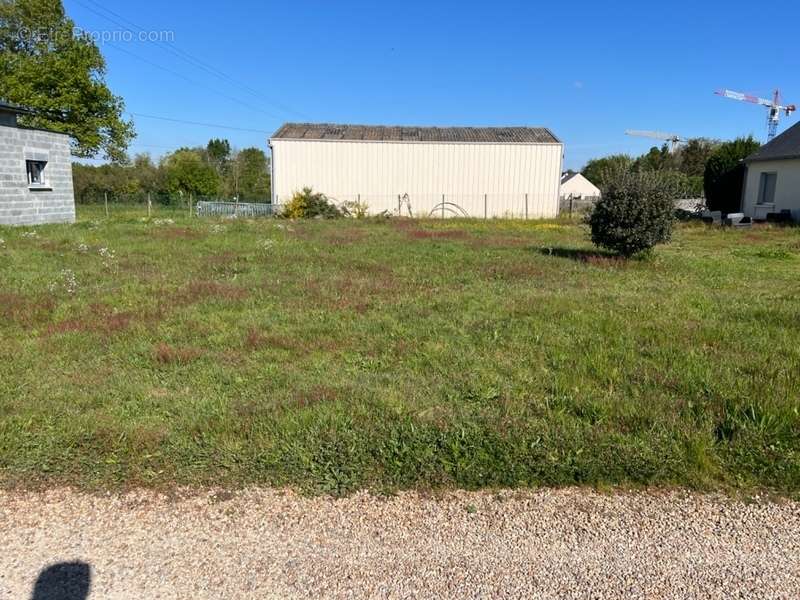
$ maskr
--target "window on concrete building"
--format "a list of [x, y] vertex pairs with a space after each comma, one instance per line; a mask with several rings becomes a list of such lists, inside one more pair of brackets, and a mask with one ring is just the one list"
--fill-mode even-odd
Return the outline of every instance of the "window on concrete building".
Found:
[[777, 173], [771, 172], [773, 173], [762, 172], [760, 175], [758, 202], [760, 204], [773, 204], [775, 199], [775, 194], [777, 179]]
[[46, 185], [45, 176], [45, 169], [48, 162], [42, 161], [28, 160], [26, 163], [28, 182], [29, 186], [42, 186]]

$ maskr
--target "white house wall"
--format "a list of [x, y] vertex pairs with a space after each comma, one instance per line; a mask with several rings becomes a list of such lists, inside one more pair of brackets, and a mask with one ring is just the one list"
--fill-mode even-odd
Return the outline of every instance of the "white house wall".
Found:
[[[794, 220], [800, 220], [800, 159], [785, 159], [787, 160], [764, 161], [753, 162], [748, 165], [743, 202], [743, 212], [750, 217], [765, 218], [767, 212], [779, 212], [786, 209], [791, 210]], [[763, 206], [758, 204], [760, 177], [762, 173], [777, 173], [774, 206]]]
[[561, 186], [561, 197], [568, 198], [570, 195], [576, 198], [583, 197], [590, 198], [595, 197], [599, 197], [601, 194], [599, 189], [580, 174], [571, 178], [563, 184]]
[[[298, 190], [308, 186], [340, 202], [360, 199], [368, 205], [370, 213], [398, 210], [398, 197], [407, 195], [413, 216], [425, 216], [446, 201], [446, 217], [462, 212], [471, 217], [523, 217], [527, 214], [528, 218], [555, 217], [558, 213], [560, 178], [563, 148], [561, 144], [485, 144], [296, 140], [273, 139], [274, 203], [284, 203]], [[402, 213], [407, 215], [407, 205], [402, 202]]]

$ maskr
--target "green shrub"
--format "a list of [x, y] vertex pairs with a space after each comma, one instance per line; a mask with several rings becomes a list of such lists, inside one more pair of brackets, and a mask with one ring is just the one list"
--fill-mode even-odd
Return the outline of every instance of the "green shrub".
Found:
[[704, 187], [706, 198], [706, 204], [709, 210], [716, 210], [726, 213], [736, 212], [740, 211], [745, 173], [745, 166], [742, 160], [760, 148], [760, 143], [750, 136], [721, 144], [707, 161], [704, 173]]
[[305, 188], [301, 191], [295, 192], [292, 198], [284, 207], [282, 214], [285, 218], [327, 218], [325, 219], [338, 218], [344, 216], [342, 211], [335, 205], [323, 194], [318, 192], [316, 193], [310, 188]]
[[347, 201], [343, 203], [342, 208], [346, 215], [357, 219], [363, 219], [368, 216], [369, 206], [364, 202], [356, 200], [352, 201]]
[[632, 172], [626, 169], [613, 169], [605, 173], [601, 187], [602, 196], [593, 209], [588, 218], [593, 243], [627, 257], [650, 249], [657, 244], [669, 241], [674, 221], [674, 200], [683, 196], [685, 191], [680, 180], [660, 172]]

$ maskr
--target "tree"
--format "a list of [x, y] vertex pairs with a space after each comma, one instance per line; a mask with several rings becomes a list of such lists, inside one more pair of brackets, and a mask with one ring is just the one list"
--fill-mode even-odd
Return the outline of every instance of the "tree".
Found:
[[94, 166], [75, 162], [72, 167], [73, 175], [73, 186], [76, 199], [81, 202], [101, 202], [106, 194], [115, 199], [129, 197], [142, 191], [140, 180], [134, 174], [130, 165], [125, 165], [117, 163], [113, 163]]
[[124, 103], [120, 97], [113, 94], [105, 83], [106, 63], [98, 47], [88, 35], [76, 35], [75, 23], [66, 16], [61, 0], [1, 0], [0, 5], [0, 92], [5, 99], [33, 109], [37, 114], [20, 119], [23, 124], [69, 134], [73, 139], [72, 151], [78, 157], [94, 157], [100, 154], [114, 162], [123, 162], [129, 142], [135, 136], [132, 122], [123, 119]]
[[209, 162], [215, 169], [220, 177], [224, 177], [228, 170], [229, 164], [231, 157], [231, 147], [228, 139], [215, 139], [209, 141], [206, 148], [206, 155]]
[[703, 177], [705, 166], [708, 160], [719, 146], [720, 142], [704, 138], [694, 138], [689, 140], [686, 144], [678, 148], [677, 152], [678, 158], [678, 169], [689, 177]]
[[619, 154], [591, 160], [585, 165], [581, 172], [584, 177], [585, 177], [595, 185], [599, 187], [602, 183], [606, 172], [616, 172], [621, 169], [625, 170], [632, 168], [634, 160], [628, 155], [624, 154]]
[[164, 190], [164, 179], [163, 172], [153, 162], [149, 154], [141, 153], [136, 155], [130, 169], [132, 177], [138, 181], [140, 189], [144, 192], [158, 193]]
[[742, 137], [722, 144], [718, 147], [707, 161], [704, 172], [704, 186], [706, 198], [706, 203], [709, 209], [726, 213], [736, 212], [740, 211], [746, 169], [742, 160], [759, 149], [760, 143], [750, 136], [746, 138]]
[[247, 148], [240, 151], [236, 156], [234, 160], [233, 170], [235, 171], [236, 185], [234, 192], [240, 200], [262, 200], [270, 196], [270, 178], [268, 160], [265, 153], [260, 148]]
[[214, 168], [205, 161], [200, 150], [183, 148], [166, 157], [162, 162], [162, 167], [164, 171], [167, 190], [173, 194], [190, 193], [201, 196], [214, 196], [219, 193], [220, 179]]
[[633, 170], [640, 171], [655, 171], [668, 170], [673, 162], [668, 146], [665, 144], [660, 148], [652, 146], [649, 152], [637, 158], [632, 165]]
[[627, 257], [646, 251], [658, 244], [669, 241], [674, 223], [675, 199], [682, 197], [685, 193], [671, 172], [648, 171], [634, 172], [622, 166], [615, 170], [606, 172], [601, 186], [602, 196], [595, 205], [589, 217], [592, 241], [597, 245]]

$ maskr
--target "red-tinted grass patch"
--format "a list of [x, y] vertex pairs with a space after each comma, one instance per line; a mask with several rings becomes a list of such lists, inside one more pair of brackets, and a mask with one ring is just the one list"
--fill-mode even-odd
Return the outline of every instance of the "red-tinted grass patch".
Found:
[[179, 364], [187, 364], [202, 356], [202, 350], [194, 348], [176, 348], [165, 343], [158, 343], [154, 349], [154, 357], [157, 363], [164, 365]]
[[0, 317], [5, 321], [28, 327], [50, 320], [55, 309], [56, 303], [52, 297], [44, 295], [30, 296], [13, 293], [0, 293]]
[[219, 299], [229, 301], [239, 301], [249, 296], [249, 292], [244, 288], [224, 283], [209, 281], [193, 281], [188, 284], [175, 293], [173, 299], [176, 304], [181, 305], [189, 305], [210, 298]]
[[80, 316], [69, 319], [50, 325], [43, 334], [49, 336], [66, 333], [77, 332], [97, 333], [107, 335], [124, 331], [128, 329], [134, 319], [134, 314], [130, 312], [114, 312], [112, 308], [104, 304], [91, 304], [89, 310]]
[[163, 228], [155, 229], [154, 232], [155, 237], [162, 239], [170, 239], [174, 240], [179, 239], [197, 239], [206, 237], [206, 233], [186, 227], [171, 227], [169, 228]]

